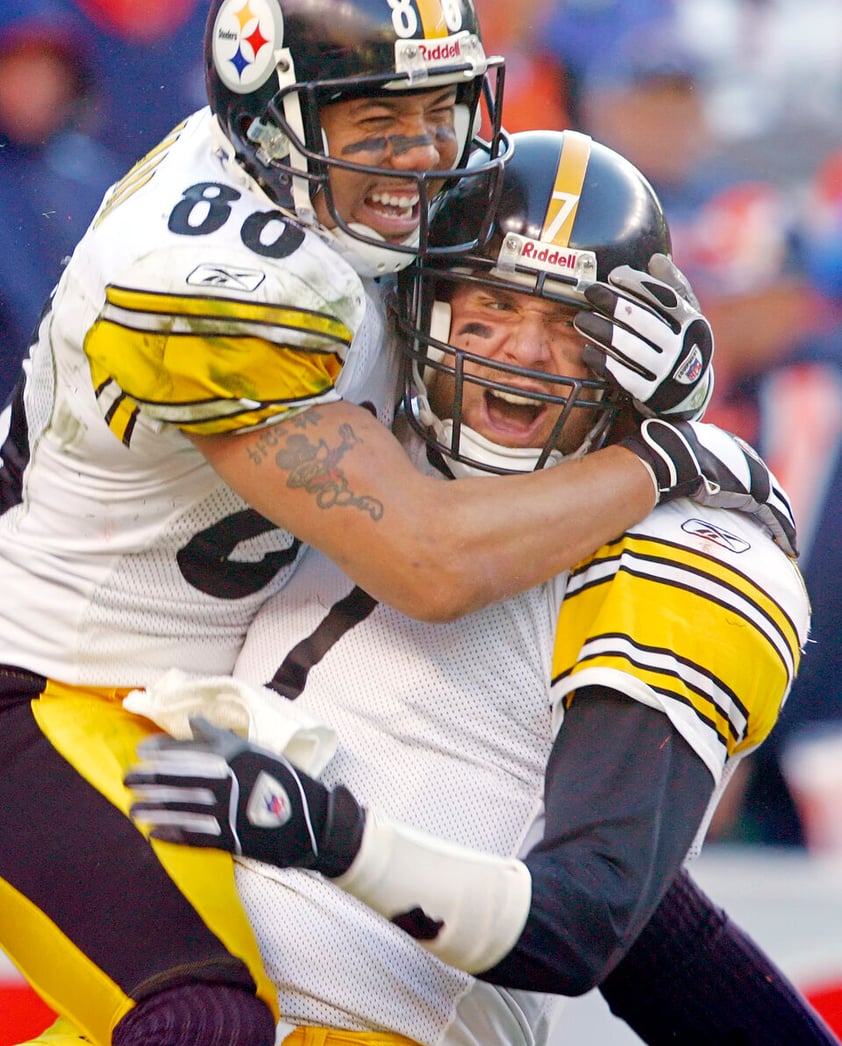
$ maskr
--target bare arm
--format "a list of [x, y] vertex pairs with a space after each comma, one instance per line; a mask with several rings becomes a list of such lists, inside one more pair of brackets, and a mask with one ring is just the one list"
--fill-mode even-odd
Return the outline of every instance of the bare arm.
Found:
[[342, 402], [309, 410], [269, 428], [247, 433], [191, 438], [222, 478], [261, 514], [327, 555], [370, 595], [419, 620], [449, 621], [538, 584], [565, 570], [645, 517], [656, 502], [651, 477], [638, 457], [625, 448], [612, 447], [541, 472], [515, 476], [472, 478], [446, 483], [422, 474], [413, 466], [397, 439], [362, 407]]

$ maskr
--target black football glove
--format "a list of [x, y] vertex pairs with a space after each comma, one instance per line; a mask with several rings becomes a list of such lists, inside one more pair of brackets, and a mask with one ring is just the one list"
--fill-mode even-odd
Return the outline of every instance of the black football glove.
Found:
[[584, 361], [596, 375], [610, 379], [631, 396], [635, 408], [645, 417], [663, 416], [672, 421], [699, 420], [708, 404], [713, 390], [713, 334], [685, 277], [665, 254], [654, 254], [650, 260], [648, 274], [625, 265], [615, 268], [608, 274], [608, 282], [596, 282], [585, 290], [585, 296], [593, 311], [580, 311], [574, 319], [574, 327], [590, 341], [584, 351]]
[[193, 741], [179, 741], [165, 734], [155, 735], [138, 745], [139, 764], [126, 775], [125, 784], [134, 794], [131, 816], [152, 826], [151, 835], [156, 839], [203, 847], [211, 847], [251, 857], [282, 867], [309, 867], [333, 877], [345, 873], [359, 850], [365, 819], [364, 812], [348, 790], [341, 786], [331, 790], [296, 768], [285, 759], [257, 747], [232, 732], [217, 728], [202, 718], [190, 718]]
[[673, 423], [660, 419], [646, 419], [641, 424], [639, 432], [625, 438], [619, 444], [632, 450], [649, 467], [654, 479], [660, 503], [686, 496], [703, 505], [737, 510], [753, 516], [765, 525], [778, 545], [790, 556], [797, 556], [797, 536], [792, 510], [786, 495], [774, 476], [753, 448], [736, 436], [710, 424], [686, 422]]
[[303, 867], [317, 871], [403, 929], [445, 962], [472, 973], [490, 968], [509, 952], [521, 934], [530, 910], [531, 878], [527, 865], [515, 858], [487, 854], [444, 840], [372, 812], [364, 812], [346, 787], [331, 790], [278, 757], [200, 719], [190, 719], [195, 741], [181, 741], [159, 734], [137, 746], [142, 762], [128, 773], [124, 781], [137, 798], [130, 811], [137, 820], [152, 825], [151, 835], [156, 839], [224, 850], [262, 860], [282, 868]]

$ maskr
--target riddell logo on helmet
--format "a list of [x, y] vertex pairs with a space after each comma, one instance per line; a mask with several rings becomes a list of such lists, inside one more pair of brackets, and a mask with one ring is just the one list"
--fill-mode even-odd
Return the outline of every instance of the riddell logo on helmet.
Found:
[[572, 250], [565, 250], [537, 241], [528, 239], [523, 242], [520, 254], [522, 259], [533, 264], [539, 264], [541, 268], [550, 270], [559, 269], [573, 274], [577, 269], [580, 256], [579, 252]]
[[442, 42], [438, 43], [431, 47], [425, 41], [420, 41], [418, 45], [423, 57], [426, 62], [438, 62], [447, 61], [461, 57], [461, 49], [459, 40], [448, 39]]
[[501, 269], [510, 271], [518, 265], [547, 272], [555, 275], [566, 282], [577, 283], [581, 280], [595, 280], [597, 271], [597, 258], [593, 251], [583, 249], [559, 247], [556, 243], [532, 239], [513, 233], [503, 236], [498, 259], [498, 264]]
[[[409, 73], [411, 78], [415, 78], [422, 71], [433, 76], [446, 75], [449, 79], [444, 82], [458, 81], [482, 75], [487, 67], [487, 60], [478, 37], [474, 33], [461, 32], [447, 37], [435, 38], [431, 37], [402, 39], [395, 42], [395, 66], [397, 71]], [[454, 72], [448, 67], [465, 67], [465, 71]]]
[[521, 249], [521, 260], [536, 269], [542, 269], [546, 272], [562, 272], [567, 276], [576, 276], [582, 265], [582, 251], [566, 250], [562, 247], [557, 247], [553, 244], [546, 244], [539, 240], [524, 240]]

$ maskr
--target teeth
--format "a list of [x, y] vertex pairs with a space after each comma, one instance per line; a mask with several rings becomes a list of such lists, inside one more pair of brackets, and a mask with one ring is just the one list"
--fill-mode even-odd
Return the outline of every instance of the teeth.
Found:
[[372, 202], [393, 207], [398, 209], [402, 209], [405, 217], [411, 216], [413, 209], [418, 202], [420, 198], [417, 193], [412, 193], [405, 195], [398, 195], [385, 192], [376, 192], [371, 194], [370, 198]]
[[520, 395], [501, 390], [490, 389], [488, 394], [494, 397], [516, 405], [541, 406], [541, 401], [535, 399], [524, 395]]

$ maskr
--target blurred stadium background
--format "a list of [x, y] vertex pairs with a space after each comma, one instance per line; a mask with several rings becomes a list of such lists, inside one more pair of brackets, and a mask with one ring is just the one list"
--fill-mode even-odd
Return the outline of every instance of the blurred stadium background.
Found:
[[[823, 159], [842, 147], [842, 0], [674, 0], [682, 35], [710, 64], [712, 75], [704, 95], [708, 118], [717, 133], [716, 153], [726, 166], [738, 166], [746, 178], [760, 178], [785, 189], [807, 181]], [[812, 1001], [838, 1035], [842, 1037], [842, 781], [837, 778], [824, 809], [836, 818], [836, 839], [806, 847], [718, 842], [708, 846], [693, 868], [703, 887], [757, 940]], [[0, 953], [0, 1046], [10, 1046], [40, 1031], [51, 1019], [50, 1011], [25, 984], [15, 969]], [[570, 1003], [552, 1045], [623, 1046], [640, 1040], [612, 1017], [596, 992]], [[628, 14], [647, 8], [670, 7], [650, 0], [628, 0], [620, 5], [607, 0], [518, 0], [517, 4], [503, 5], [500, 0], [477, 0], [479, 9], [529, 22], [529, 11], [600, 17], [611, 23], [611, 9]], [[199, 77], [196, 69], [185, 87], [157, 63], [171, 37], [154, 43], [132, 71], [139, 92], [151, 74], [159, 106], [178, 103], [180, 118], [184, 96], [199, 101]], [[199, 65], [201, 44], [184, 40], [185, 26], [177, 43], [181, 72]], [[137, 122], [122, 142], [110, 137], [108, 146], [129, 148], [134, 159], [155, 142], [140, 140]], [[522, 53], [512, 61], [512, 84], [516, 83], [519, 59], [531, 52], [528, 34], [516, 42]], [[201, 9], [202, 0], [192, 3], [154, 4], [155, 10]], [[89, 1], [78, 6], [93, 10], [121, 6]], [[117, 70], [108, 88], [117, 90], [121, 79]], [[147, 9], [145, 5], [122, 4], [124, 11]], [[492, 44], [509, 55], [505, 38]], [[15, 0], [1, 0], [11, 17]], [[171, 114], [156, 114], [168, 128]], [[154, 106], [143, 103], [151, 122]], [[835, 257], [836, 275], [842, 262]]]

